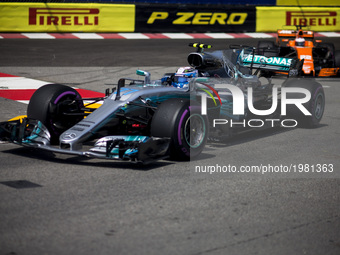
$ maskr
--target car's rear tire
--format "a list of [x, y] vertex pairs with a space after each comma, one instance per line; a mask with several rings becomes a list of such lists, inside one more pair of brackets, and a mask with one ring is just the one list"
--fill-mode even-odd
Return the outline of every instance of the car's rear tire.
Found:
[[329, 58], [333, 58], [335, 51], [335, 47], [333, 43], [320, 43], [319, 42], [318, 47], [327, 48], [330, 53], [330, 54]]
[[[298, 121], [298, 127], [312, 128], [318, 126], [322, 118], [324, 112], [325, 106], [325, 96], [324, 91], [322, 85], [315, 81], [310, 79], [298, 79], [296, 80], [289, 81], [283, 86], [287, 87], [291, 87], [304, 88], [310, 91], [311, 95], [311, 99], [306, 103], [302, 105], [313, 115], [309, 116], [305, 116], [295, 105], [287, 105], [287, 116]], [[297, 99], [303, 96], [301, 93], [288, 93], [287, 99], [288, 98], [292, 99], [296, 98]]]
[[336, 50], [334, 56], [335, 67], [340, 67], [340, 50]]
[[195, 102], [185, 99], [174, 98], [163, 102], [158, 108], [153, 117], [151, 124], [151, 136], [158, 137], [168, 137], [171, 139], [169, 148], [170, 158], [174, 160], [188, 160], [199, 155], [204, 148], [207, 140], [209, 126], [207, 117], [201, 114], [199, 105]]
[[51, 136], [51, 144], [56, 144], [59, 140], [59, 136], [66, 130], [81, 120], [84, 116], [68, 116], [64, 114], [65, 112], [72, 113], [81, 113], [81, 108], [84, 107], [80, 94], [74, 89], [68, 86], [59, 84], [49, 84], [39, 88], [32, 96], [28, 105], [27, 112], [27, 117], [41, 121], [49, 131]]

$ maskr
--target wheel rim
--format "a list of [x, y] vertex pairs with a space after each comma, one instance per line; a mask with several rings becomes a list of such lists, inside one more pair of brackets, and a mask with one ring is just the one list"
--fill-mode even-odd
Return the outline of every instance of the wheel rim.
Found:
[[54, 102], [53, 101], [56, 112], [54, 109], [50, 114], [50, 123], [51, 127], [56, 134], [58, 134], [62, 132], [76, 123], [81, 120], [81, 117], [73, 116], [66, 116], [62, 113], [66, 112], [75, 111], [80, 107], [75, 100], [77, 99], [77, 94], [71, 91], [67, 91], [56, 98]]
[[314, 113], [316, 118], [319, 119], [322, 117], [324, 109], [324, 98], [322, 94], [318, 94], [318, 95], [315, 101], [315, 108]]
[[196, 148], [200, 146], [203, 142], [205, 137], [206, 128], [205, 126], [205, 122], [202, 116], [198, 114], [193, 114], [187, 119], [184, 128], [184, 134], [186, 143], [192, 148]]

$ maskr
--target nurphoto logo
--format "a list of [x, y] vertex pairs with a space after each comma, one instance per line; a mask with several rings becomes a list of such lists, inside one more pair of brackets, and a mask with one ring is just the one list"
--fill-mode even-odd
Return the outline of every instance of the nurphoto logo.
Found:
[[[245, 116], [245, 109], [248, 109], [254, 116], [267, 116], [275, 112], [280, 102], [281, 116], [287, 116], [287, 105], [294, 105], [306, 116], [311, 116], [312, 114], [307, 110], [303, 104], [309, 102], [311, 99], [311, 95], [310, 91], [304, 88], [290, 87], [281, 87], [281, 99], [278, 98], [278, 86], [273, 86], [272, 91], [272, 106], [268, 109], [256, 109], [253, 103], [253, 87], [247, 87], [247, 98], [245, 98], [245, 94], [239, 87], [225, 83], [225, 87], [230, 90], [233, 100], [232, 108], [233, 110], [233, 115]], [[299, 123], [293, 119], [250, 119], [246, 121], [245, 119], [241, 122], [236, 122], [232, 120], [224, 119], [213, 119], [213, 126], [229, 124], [231, 128], [236, 125], [241, 125], [245, 127], [247, 123], [249, 127], [262, 127], [265, 122], [271, 123], [272, 128], [276, 122], [281, 122], [282, 127], [296, 127]], [[203, 93], [201, 95], [201, 114], [206, 116], [208, 111], [207, 106], [207, 94]], [[301, 94], [301, 98], [290, 99], [287, 95], [290, 93], [297, 93]], [[214, 99], [212, 94], [208, 93], [209, 96]], [[247, 108], [245, 107], [245, 103], [247, 103]], [[220, 97], [218, 98], [222, 104]]]

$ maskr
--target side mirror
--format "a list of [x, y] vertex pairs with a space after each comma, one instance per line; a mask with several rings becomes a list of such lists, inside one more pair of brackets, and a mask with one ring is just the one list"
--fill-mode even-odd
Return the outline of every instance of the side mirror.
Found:
[[149, 72], [141, 70], [136, 70], [136, 74], [140, 76], [144, 76], [145, 78], [145, 79], [144, 83], [146, 84], [150, 84], [151, 82], [151, 74]]

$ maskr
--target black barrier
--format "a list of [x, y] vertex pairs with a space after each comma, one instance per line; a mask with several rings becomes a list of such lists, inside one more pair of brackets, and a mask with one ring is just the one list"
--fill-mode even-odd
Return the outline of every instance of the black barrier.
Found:
[[162, 33], [171, 32], [189, 32], [193, 33], [212, 32], [255, 32], [256, 14], [256, 9], [252, 6], [223, 6], [201, 5], [164, 5], [150, 4], [148, 5], [136, 4], [136, 18], [135, 31], [138, 32]]
[[[238, 1], [232, 0], [80, 0], [82, 1], [76, 0], [51, 0], [48, 2], [90, 2], [88, 3], [94, 2], [99, 3], [97, 2], [112, 3], [123, 3], [127, 4], [146, 3], [171, 4], [202, 4], [223, 5], [251, 5], [255, 6], [260, 5], [266, 5], [275, 6], [276, 4], [276, 0], [236, 0]], [[34, 1], [37, 2], [46, 2], [46, 0], [37, 0], [39, 1]], [[7, 0], [13, 2], [18, 2], [15, 0]], [[25, 0], [28, 1], [29, 3], [29, 0]]]

